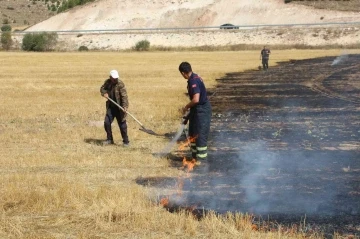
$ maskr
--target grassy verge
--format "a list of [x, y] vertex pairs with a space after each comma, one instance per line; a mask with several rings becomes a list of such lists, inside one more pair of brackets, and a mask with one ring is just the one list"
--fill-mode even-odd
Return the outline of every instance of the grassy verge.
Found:
[[[158, 152], [169, 142], [163, 138], [148, 135], [139, 130], [135, 121], [128, 119], [131, 148], [122, 148], [120, 134], [115, 122], [113, 126], [116, 146], [103, 147], [92, 143], [105, 138], [102, 122], [104, 117], [105, 100], [99, 95], [99, 87], [107, 77], [111, 69], [118, 69], [128, 91], [130, 104], [129, 110], [147, 127], [159, 133], [173, 132], [177, 129], [180, 119], [178, 109], [188, 101], [186, 95], [186, 82], [177, 71], [180, 62], [189, 61], [196, 72], [204, 78], [208, 88], [216, 87], [216, 79], [228, 72], [256, 69], [260, 63], [258, 51], [220, 52], [176, 52], [116, 53], [112, 52], [60, 53], [28, 53], [0, 52], [1, 103], [0, 108], [0, 168], [2, 177], [0, 199], [1, 216], [0, 225], [0, 237], [7, 238], [222, 238], [303, 238], [300, 232], [264, 232], [253, 228], [247, 215], [218, 216], [211, 214], [199, 222], [186, 213], [170, 214], [151, 200], [162, 194], [162, 190], [140, 186], [134, 181], [140, 177], [181, 177], [187, 173], [169, 166], [167, 159], [154, 157], [153, 153]], [[272, 52], [270, 64], [291, 59], [300, 59], [341, 54], [341, 50], [305, 50], [280, 50]]]

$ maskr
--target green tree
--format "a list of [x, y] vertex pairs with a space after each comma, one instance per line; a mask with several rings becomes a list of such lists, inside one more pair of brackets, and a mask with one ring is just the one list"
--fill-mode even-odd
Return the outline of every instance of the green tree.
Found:
[[70, 9], [74, 7], [75, 6], [75, 2], [72, 0], [68, 0], [68, 8]]
[[4, 25], [1, 27], [1, 31], [4, 32], [11, 31], [12, 29], [10, 25]]
[[1, 38], [1, 44], [3, 49], [6, 50], [10, 50], [11, 46], [13, 45], [13, 41], [11, 36], [11, 32], [9, 31], [4, 31], [3, 33], [2, 31]]
[[50, 33], [45, 32], [41, 33], [28, 33], [24, 35], [22, 42], [22, 49], [26, 51], [53, 51], [57, 43], [57, 39], [58, 37], [57, 33]]
[[60, 5], [57, 10], [57, 13], [60, 13], [64, 11], [64, 9], [63, 5]]
[[83, 46], [80, 46], [78, 50], [81, 51], [88, 51], [89, 50], [88, 47], [81, 45]]
[[135, 46], [135, 50], [140, 51], [148, 51], [150, 48], [150, 42], [147, 40], [143, 40], [138, 42], [137, 42]]
[[63, 12], [76, 6], [85, 4], [89, 2], [93, 2], [95, 0], [63, 0], [60, 5], [59, 7], [58, 5], [58, 13]]

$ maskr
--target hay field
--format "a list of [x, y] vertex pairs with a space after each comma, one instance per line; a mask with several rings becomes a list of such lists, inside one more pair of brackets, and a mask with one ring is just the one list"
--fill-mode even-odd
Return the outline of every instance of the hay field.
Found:
[[[219, 218], [213, 215], [200, 222], [185, 214], [171, 214], [152, 202], [149, 197], [157, 197], [156, 192], [136, 184], [135, 178], [152, 176], [171, 177], [182, 176], [187, 173], [169, 166], [167, 159], [154, 157], [152, 153], [159, 152], [167, 143], [167, 139], [146, 134], [138, 129], [137, 123], [129, 117], [128, 122], [131, 148], [122, 148], [119, 130], [114, 121], [113, 127], [115, 146], [102, 147], [92, 142], [105, 139], [103, 124], [105, 109], [105, 99], [100, 96], [99, 89], [111, 69], [117, 69], [127, 87], [130, 105], [129, 111], [148, 128], [158, 133], [175, 132], [179, 126], [180, 116], [178, 109], [186, 104], [186, 80], [182, 78], [177, 69], [180, 62], [189, 61], [193, 66], [193, 70], [204, 78], [208, 89], [216, 85], [215, 79], [229, 72], [257, 69], [260, 51], [226, 52], [160, 52], [138, 53], [101, 52], [73, 53], [42, 53], [0, 52], [0, 102], [0, 170], [1, 174], [0, 203], [0, 238], [175, 238], [232, 238], [242, 236], [246, 238], [279, 238], [278, 232], [264, 234], [251, 229], [251, 224], [246, 217]], [[270, 66], [280, 61], [341, 54], [341, 50], [286, 50], [272, 52]], [[282, 238], [296, 238], [300, 235], [289, 235]]]

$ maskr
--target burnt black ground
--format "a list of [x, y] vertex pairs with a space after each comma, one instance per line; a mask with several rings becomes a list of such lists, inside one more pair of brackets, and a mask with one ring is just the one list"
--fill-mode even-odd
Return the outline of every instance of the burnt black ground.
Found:
[[[306, 216], [306, 224], [317, 225], [325, 234], [330, 235], [334, 232], [360, 234], [360, 62], [360, 55], [347, 55], [337, 64], [333, 65], [335, 57], [327, 57], [278, 63], [279, 65], [266, 71], [249, 71], [241, 73], [230, 73], [218, 80], [219, 84], [211, 101], [213, 108], [213, 115], [211, 127], [209, 160], [196, 167], [188, 178], [181, 179], [182, 194], [169, 197], [176, 204], [211, 210], [221, 213], [229, 211], [255, 214], [259, 217], [285, 224], [302, 222]], [[179, 179], [148, 178], [138, 180], [138, 183], [154, 187], [179, 187]], [[179, 152], [175, 153], [170, 158], [172, 166], [180, 167], [182, 158]]]

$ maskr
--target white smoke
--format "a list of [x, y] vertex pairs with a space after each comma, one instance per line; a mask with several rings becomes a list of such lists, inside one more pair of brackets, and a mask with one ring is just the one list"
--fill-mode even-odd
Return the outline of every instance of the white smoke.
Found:
[[262, 187], [264, 178], [270, 175], [269, 174], [273, 168], [274, 161], [276, 156], [265, 150], [266, 146], [265, 142], [259, 141], [260, 142], [255, 142], [250, 145], [247, 145], [249, 149], [256, 149], [256, 153], [252, 152], [252, 153], [246, 151], [239, 153], [239, 158], [241, 158], [246, 166], [249, 170], [239, 181], [243, 184], [248, 186], [244, 186], [247, 200], [252, 204], [256, 206], [256, 211], [267, 212], [269, 208], [268, 200], [260, 193], [258, 189]]
[[349, 57], [347, 53], [343, 53], [335, 59], [334, 60], [331, 65], [332, 66], [337, 65], [337, 64], [345, 62]]

